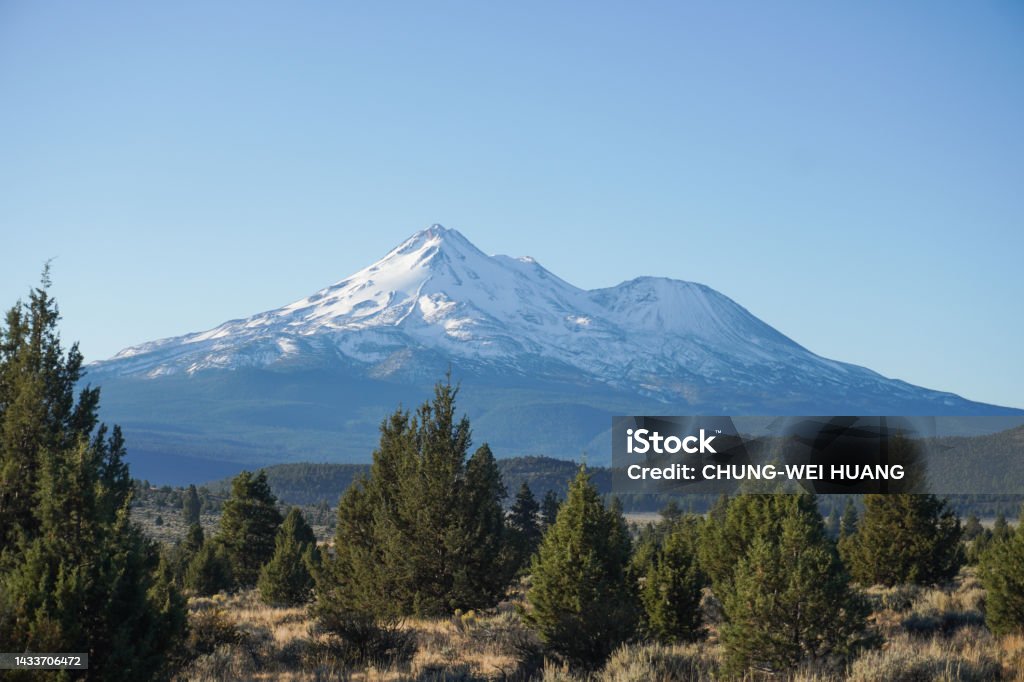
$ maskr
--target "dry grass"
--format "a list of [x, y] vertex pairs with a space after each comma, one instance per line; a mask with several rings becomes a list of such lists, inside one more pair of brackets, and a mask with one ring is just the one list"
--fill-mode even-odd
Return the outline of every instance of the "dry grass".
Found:
[[411, 619], [400, 624], [403, 629], [415, 633], [416, 651], [411, 660], [382, 666], [349, 667], [337, 653], [329, 637], [318, 633], [304, 608], [272, 608], [260, 603], [254, 591], [238, 595], [191, 599], [189, 606], [191, 624], [208, 641], [192, 642], [198, 656], [178, 675], [178, 681], [205, 682], [236, 680], [289, 680], [295, 682], [311, 682], [321, 680], [343, 680], [351, 682], [379, 682], [449, 680], [502, 680], [527, 679], [530, 675], [530, 649], [537, 646], [513, 609], [505, 608], [491, 614], [459, 614], [453, 618], [435, 620]]
[[[548, 682], [612, 682], [728, 680], [720, 670], [722, 651], [714, 636], [698, 644], [670, 646], [642, 642], [622, 647], [598, 672], [585, 676], [537, 658], [538, 645], [509, 603], [492, 613], [459, 613], [448, 619], [408, 619], [400, 627], [415, 634], [416, 650], [409, 661], [376, 666], [348, 667], [323, 635], [317, 634], [304, 608], [270, 608], [259, 603], [254, 593], [191, 600], [190, 617], [199, 640], [189, 666], [179, 674], [178, 681], [277, 680], [288, 682], [331, 680], [358, 682], [505, 680]], [[874, 606], [872, 621], [885, 640], [881, 648], [865, 652], [839, 672], [812, 665], [787, 675], [765, 677], [750, 673], [743, 681], [780, 680], [787, 682], [887, 682], [1003, 680], [1007, 682], [1024, 682], [1024, 634], [995, 639], [983, 625], [984, 592], [973, 573], [965, 572], [947, 589], [910, 587], [874, 588], [865, 591]]]

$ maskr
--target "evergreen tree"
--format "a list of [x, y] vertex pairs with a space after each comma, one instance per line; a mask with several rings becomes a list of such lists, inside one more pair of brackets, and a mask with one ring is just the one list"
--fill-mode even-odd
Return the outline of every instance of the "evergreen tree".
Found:
[[543, 531], [553, 525], [557, 517], [561, 503], [558, 496], [553, 489], [546, 490], [541, 502], [541, 525]]
[[456, 389], [448, 382], [436, 384], [433, 400], [422, 405], [413, 416], [400, 409], [382, 422], [380, 442], [374, 453], [369, 476], [354, 483], [343, 495], [339, 504], [334, 556], [318, 574], [316, 610], [322, 620], [344, 621], [347, 613], [370, 614], [381, 619], [410, 615], [437, 616], [449, 614], [454, 610], [495, 606], [507, 587], [513, 562], [505, 548], [504, 520], [500, 504], [505, 492], [494, 458], [485, 444], [467, 461], [471, 433], [468, 419], [455, 417]]
[[225, 547], [215, 540], [211, 540], [204, 543], [188, 564], [184, 575], [184, 587], [198, 596], [210, 596], [231, 589], [234, 583], [232, 575], [232, 563]]
[[1024, 632], [1024, 510], [1022, 510], [1021, 519], [1015, 531], [1009, 531], [1000, 539], [994, 538], [982, 556], [980, 575], [986, 591], [986, 623], [991, 631], [997, 635]]
[[841, 532], [841, 519], [835, 507], [833, 507], [825, 519], [824, 524], [827, 535], [832, 538], [838, 538]]
[[548, 530], [532, 563], [532, 585], [527, 594], [529, 608], [523, 616], [535, 629], [546, 650], [577, 667], [592, 669], [599, 667], [613, 650], [635, 634], [638, 614], [636, 586], [628, 570], [630, 555], [630, 539], [622, 517], [605, 508], [583, 467], [570, 485], [568, 495], [554, 523]]
[[263, 470], [254, 475], [250, 472], [243, 472], [233, 479], [230, 497], [224, 504], [217, 541], [223, 546], [231, 566], [231, 573], [237, 587], [244, 588], [255, 586], [262, 566], [270, 560], [274, 553], [276, 537], [282, 518], [276, 506], [276, 499], [269, 486]]
[[0, 331], [0, 641], [7, 652], [89, 652], [90, 668], [83, 678], [108, 680], [155, 679], [167, 673], [167, 655], [184, 635], [185, 613], [182, 598], [159, 570], [159, 551], [130, 520], [132, 485], [124, 460], [124, 442], [119, 429], [97, 425], [99, 389], [87, 387], [74, 396], [75, 384], [82, 378], [81, 357], [75, 345], [65, 354], [57, 332], [58, 308], [48, 293], [48, 273], [44, 270], [43, 285], [32, 292], [28, 305], [17, 304], [6, 316], [6, 324]]
[[677, 500], [670, 500], [659, 512], [659, 514], [664, 521], [674, 521], [682, 517], [683, 511]]
[[1004, 514], [1000, 512], [997, 516], [992, 529], [992, 540], [999, 542], [1008, 539], [1012, 534], [1012, 530], [1011, 530]]
[[201, 526], [197, 523], [189, 526], [185, 538], [182, 542], [182, 546], [188, 556], [194, 556], [202, 547], [205, 542], [205, 535]]
[[508, 522], [511, 536], [510, 541], [514, 549], [516, 573], [529, 566], [530, 559], [537, 549], [542, 536], [538, 516], [540, 507], [528, 484], [524, 481], [521, 485], [509, 513]]
[[971, 542], [985, 531], [977, 515], [972, 512], [964, 523], [963, 530], [963, 534], [962, 538], [964, 542]]
[[851, 570], [850, 566], [853, 556], [859, 552], [859, 539], [856, 534], [859, 522], [856, 507], [852, 499], [848, 497], [840, 522], [839, 535], [837, 541], [837, 549], [848, 571]]
[[658, 640], [669, 643], [693, 641], [702, 637], [701, 592], [705, 579], [698, 566], [696, 544], [698, 521], [693, 517], [678, 517], [669, 522], [671, 529], [661, 546], [649, 559], [641, 597], [645, 612], [645, 629]]
[[701, 526], [698, 553], [702, 570], [709, 578], [714, 591], [720, 597], [733, 591], [732, 583], [738, 560], [745, 555], [758, 536], [777, 536], [781, 531], [781, 522], [789, 512], [788, 506], [794, 504], [799, 508], [800, 513], [820, 519], [815, 497], [808, 495], [766, 494], [742, 494], [732, 498], [721, 497], [712, 508], [707, 522]]
[[737, 673], [750, 669], [772, 672], [791, 670], [806, 661], [848, 658], [863, 641], [868, 611], [867, 604], [849, 588], [848, 579], [832, 543], [826, 535], [821, 517], [807, 501], [808, 495], [779, 495], [773, 510], [779, 514], [778, 532], [758, 534], [738, 559], [730, 591], [721, 595], [726, 619], [721, 632], [728, 668]]
[[[28, 304], [18, 303], [7, 312], [5, 325], [0, 330], [0, 483], [0, 552], [13, 548], [19, 540], [30, 540], [38, 534], [40, 521], [36, 512], [39, 473], [42, 469], [43, 452], [59, 453], [73, 450], [79, 443], [93, 439], [97, 420], [99, 389], [87, 386], [79, 392], [77, 402], [74, 395], [75, 387], [84, 374], [82, 367], [83, 358], [75, 343], [65, 355], [61, 345], [57, 325], [60, 317], [57, 305], [49, 295], [49, 265], [43, 271], [42, 285], [31, 291]], [[96, 464], [100, 467], [120, 465], [120, 447], [116, 447]]]
[[840, 545], [843, 557], [855, 580], [865, 585], [880, 584], [889, 586], [904, 583], [931, 584], [947, 581], [955, 576], [964, 558], [960, 543], [961, 527], [958, 519], [944, 501], [932, 495], [904, 494], [870, 494], [864, 496], [864, 511], [857, 532]]
[[357, 480], [345, 490], [339, 501], [333, 555], [323, 554], [319, 569], [313, 573], [315, 584], [315, 599], [311, 612], [319, 626], [347, 638], [353, 633], [370, 632], [379, 618], [391, 618], [400, 609], [384, 596], [396, 578], [384, 585], [379, 579], [388, 576], [381, 568], [381, 548], [374, 542], [375, 512], [374, 487], [370, 478], [365, 477]]
[[163, 575], [177, 587], [183, 588], [185, 584], [185, 577], [189, 564], [202, 547], [206, 538], [200, 525], [196, 524], [189, 527], [186, 533], [186, 537], [176, 542], [174, 546], [166, 550], [161, 557], [162, 564], [161, 569]]
[[452, 529], [453, 538], [448, 542], [462, 558], [455, 575], [454, 600], [471, 608], [486, 608], [497, 604], [503, 597], [516, 571], [515, 558], [506, 531], [502, 501], [507, 495], [496, 461], [489, 447], [484, 443], [466, 462], [464, 491], [462, 498], [462, 514], [459, 524]]
[[190, 484], [182, 499], [183, 520], [189, 526], [200, 523], [200, 516], [201, 504], [195, 484]]
[[839, 524], [839, 536], [840, 538], [852, 535], [857, 532], [858, 520], [858, 516], [856, 506], [852, 498], [848, 498]]
[[261, 598], [266, 604], [274, 606], [296, 606], [304, 604], [309, 601], [313, 587], [313, 575], [319, 563], [319, 553], [316, 547], [315, 535], [298, 508], [293, 507], [285, 518], [277, 534], [275, 541], [275, 552], [271, 560], [261, 570], [258, 586]]

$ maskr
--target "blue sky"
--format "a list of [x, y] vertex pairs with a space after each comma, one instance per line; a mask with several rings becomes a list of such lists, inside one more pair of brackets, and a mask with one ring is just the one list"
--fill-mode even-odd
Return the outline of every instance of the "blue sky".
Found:
[[53, 256], [56, 294], [64, 311], [64, 338], [80, 340], [87, 359], [100, 359], [134, 343], [196, 330], [296, 300], [374, 261], [412, 232], [435, 222], [458, 229], [485, 251], [532, 256], [565, 279], [585, 288], [608, 286], [645, 273], [712, 285], [814, 352], [977, 400], [1024, 407], [1024, 318], [1024, 5], [1018, 2], [670, 3], [0, 2], [0, 304], [10, 305], [36, 281], [43, 261]]

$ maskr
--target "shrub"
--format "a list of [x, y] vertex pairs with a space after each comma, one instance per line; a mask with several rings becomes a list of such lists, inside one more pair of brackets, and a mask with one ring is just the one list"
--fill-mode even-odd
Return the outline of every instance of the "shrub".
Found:
[[321, 649], [313, 654], [328, 652], [334, 657], [348, 665], [385, 665], [408, 662], [416, 653], [416, 637], [414, 632], [402, 629], [396, 620], [380, 621], [370, 616], [354, 614], [321, 613], [317, 627], [318, 631], [329, 635], [318, 645]]
[[987, 682], [1001, 678], [1001, 669], [998, 660], [975, 648], [958, 649], [942, 639], [933, 640], [925, 644], [904, 638], [899, 638], [890, 642], [885, 649], [867, 652], [852, 664], [849, 677], [850, 682]]
[[225, 644], [217, 647], [213, 652], [198, 657], [184, 672], [182, 677], [190, 682], [201, 682], [227, 680], [238, 680], [251, 679], [255, 669], [255, 665], [252, 657], [242, 646]]
[[[929, 590], [922, 593], [914, 602], [908, 616], [903, 619], [902, 626], [908, 632], [915, 635], [938, 633], [946, 635], [963, 628], [981, 626], [984, 622], [984, 616], [974, 600], [971, 592], [960, 592], [952, 593], [940, 590]], [[967, 599], [969, 595], [973, 603], [969, 604]]]
[[187, 654], [192, 657], [200, 655], [213, 653], [217, 648], [226, 644], [233, 645], [242, 643], [242, 634], [233, 621], [228, 618], [220, 608], [211, 608], [195, 612], [189, 617], [189, 625], [188, 636], [185, 643]]
[[980, 571], [982, 582], [987, 591], [986, 621], [990, 629], [997, 634], [1004, 634], [1024, 632], [1024, 513], [1015, 532], [1002, 539], [996, 539], [982, 557]]
[[302, 605], [309, 601], [314, 585], [313, 573], [319, 564], [319, 555], [315, 542], [315, 536], [298, 508], [292, 508], [279, 529], [275, 541], [275, 551], [271, 560], [261, 569], [258, 588], [262, 601], [268, 605], [281, 607]]
[[878, 585], [868, 588], [865, 593], [871, 606], [875, 610], [889, 609], [898, 613], [910, 610], [915, 599], [919, 597], [924, 590], [920, 585], [910, 585], [902, 584], [889, 587]]
[[199, 596], [210, 596], [222, 591], [230, 589], [233, 583], [231, 569], [231, 563], [225, 550], [218, 542], [212, 540], [205, 542], [189, 563], [185, 573], [184, 586]]
[[696, 646], [683, 647], [658, 644], [649, 644], [638, 646], [622, 646], [614, 653], [598, 676], [599, 682], [646, 682], [650, 680], [657, 680], [661, 682], [696, 682], [712, 678], [717, 673], [717, 664], [709, 657], [702, 654]]

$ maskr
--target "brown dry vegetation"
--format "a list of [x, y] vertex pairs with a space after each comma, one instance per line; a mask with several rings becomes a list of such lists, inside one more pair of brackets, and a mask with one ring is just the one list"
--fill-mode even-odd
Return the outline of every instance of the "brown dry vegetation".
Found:
[[[481, 680], [535, 680], [539, 682], [624, 682], [726, 679], [720, 671], [721, 651], [712, 626], [710, 638], [702, 643], [671, 646], [649, 643], [627, 645], [614, 654], [602, 670], [587, 679], [537, 656], [538, 646], [510, 603], [489, 614], [466, 613], [441, 620], [406, 620], [400, 627], [414, 636], [416, 649], [410, 660], [355, 667], [347, 666], [328, 636], [318, 632], [303, 608], [267, 608], [252, 593], [190, 600], [190, 621], [192, 625], [187, 664], [176, 679], [203, 682], [235, 680], [280, 680], [296, 682], [339, 680], [358, 682]], [[989, 681], [1024, 682], [1024, 634], [995, 639], [983, 624], [984, 592], [969, 570], [946, 590], [904, 586], [866, 590], [874, 608], [872, 624], [884, 641], [879, 648], [867, 651], [838, 671], [819, 666], [797, 671], [784, 678], [789, 682], [841, 682]]]

